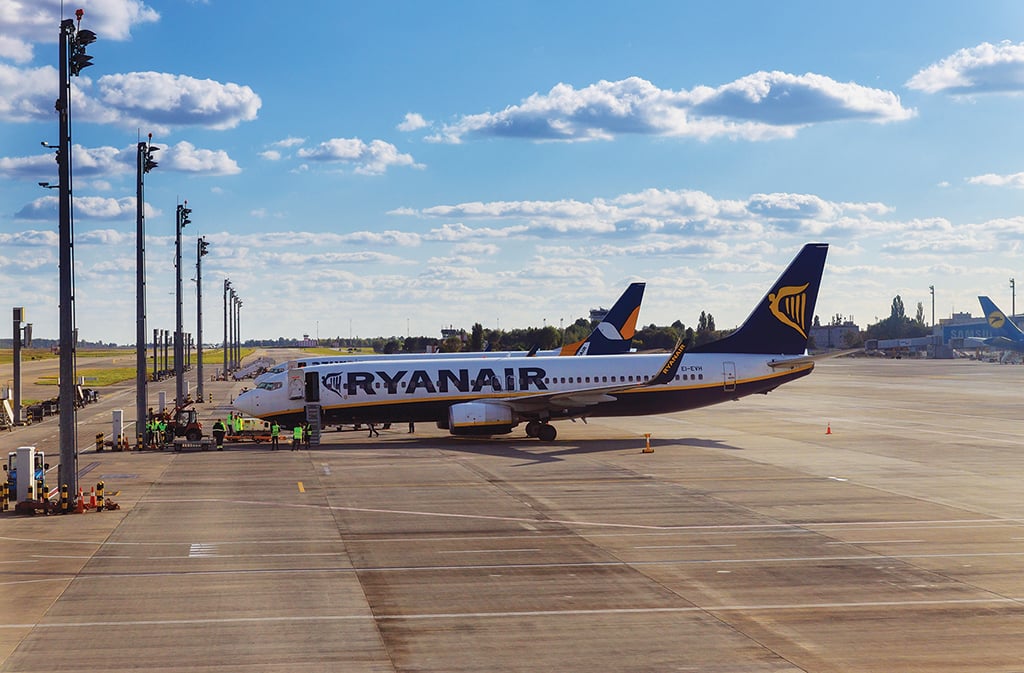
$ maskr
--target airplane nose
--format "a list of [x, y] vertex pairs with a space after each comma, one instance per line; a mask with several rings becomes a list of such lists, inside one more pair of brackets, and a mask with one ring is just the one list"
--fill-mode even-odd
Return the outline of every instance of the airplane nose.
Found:
[[259, 403], [259, 396], [258, 391], [252, 390], [241, 394], [236, 398], [233, 404], [233, 408], [250, 416], [258, 417]]

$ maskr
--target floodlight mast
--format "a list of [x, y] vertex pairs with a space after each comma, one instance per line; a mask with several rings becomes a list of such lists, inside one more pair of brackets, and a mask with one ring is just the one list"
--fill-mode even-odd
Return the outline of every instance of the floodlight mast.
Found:
[[197, 242], [196, 273], [196, 292], [197, 314], [196, 339], [197, 353], [197, 397], [201, 403], [204, 396], [203, 344], [202, 339], [202, 258], [208, 254], [208, 243], [204, 237], [198, 237]]
[[150, 132], [147, 142], [138, 142], [137, 147], [137, 264], [136, 282], [137, 304], [136, 359], [136, 446], [141, 448], [145, 437], [145, 424], [148, 420], [147, 363], [146, 343], [147, 339], [146, 321], [145, 252], [144, 176], [157, 166], [157, 162], [153, 159], [153, 153], [160, 149], [151, 145], [152, 137]]
[[70, 493], [77, 493], [78, 485], [75, 393], [75, 336], [72, 256], [73, 244], [71, 209], [72, 185], [71, 180], [70, 81], [70, 76], [78, 76], [82, 69], [91, 65], [92, 57], [85, 53], [85, 48], [96, 40], [95, 32], [79, 28], [84, 11], [79, 8], [75, 13], [78, 23], [71, 19], [62, 20], [60, 24], [59, 55], [59, 96], [55, 105], [59, 120], [59, 141], [57, 158], [59, 181], [59, 384], [59, 437], [60, 459], [58, 480], [61, 485], [66, 485]]
[[176, 384], [176, 404], [179, 408], [185, 404], [184, 383], [184, 347], [182, 294], [181, 257], [181, 230], [190, 223], [189, 215], [191, 211], [186, 202], [178, 205], [176, 211], [175, 265], [176, 275], [176, 328], [174, 338], [174, 365]]

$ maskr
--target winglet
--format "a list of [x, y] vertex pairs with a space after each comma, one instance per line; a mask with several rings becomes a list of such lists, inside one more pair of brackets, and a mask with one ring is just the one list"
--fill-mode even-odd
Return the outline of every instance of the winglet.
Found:
[[534, 344], [527, 354], [526, 357], [535, 357], [539, 349], [539, 345], [538, 344]]
[[680, 340], [675, 348], [663, 365], [658, 374], [648, 381], [645, 385], [649, 386], [665, 384], [673, 380], [677, 372], [684, 353], [685, 347], [684, 341]]

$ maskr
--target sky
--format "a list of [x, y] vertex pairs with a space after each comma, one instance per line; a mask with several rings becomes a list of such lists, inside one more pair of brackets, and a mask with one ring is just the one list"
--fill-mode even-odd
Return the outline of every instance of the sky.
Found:
[[84, 8], [81, 26], [97, 33], [92, 65], [72, 80], [75, 312], [81, 340], [134, 344], [136, 327], [136, 147], [151, 135], [158, 167], [145, 176], [147, 327], [173, 330], [175, 208], [186, 201], [193, 214], [183, 234], [184, 331], [196, 332], [196, 238], [210, 242], [202, 264], [204, 342], [221, 342], [224, 279], [241, 298], [241, 338], [437, 335], [446, 327], [505, 329], [571, 323], [598, 306], [609, 307], [631, 281], [648, 283], [639, 323], [695, 325], [705, 310], [720, 329], [739, 325], [805, 242], [831, 244], [816, 312], [823, 323], [838, 315], [864, 326], [886, 317], [897, 294], [911, 316], [922, 303], [926, 321], [943, 318], [955, 311], [981, 315], [977, 295], [989, 295], [1005, 312], [1016, 306], [1009, 279], [1020, 277], [1024, 216], [1024, 3], [1013, 1], [714, 2], [462, 1], [247, 3], [225, 0], [88, 0], [62, 6], [60, 0], [1, 0], [0, 5], [0, 293], [8, 307], [23, 306], [36, 337], [58, 337], [58, 198], [38, 182], [57, 183], [56, 146], [60, 19]]

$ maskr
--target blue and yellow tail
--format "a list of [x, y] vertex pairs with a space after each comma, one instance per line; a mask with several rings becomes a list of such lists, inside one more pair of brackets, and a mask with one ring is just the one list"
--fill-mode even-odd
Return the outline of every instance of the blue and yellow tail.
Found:
[[720, 340], [690, 348], [688, 353], [730, 353], [796, 355], [805, 353], [828, 248], [828, 244], [806, 244], [757, 307], [737, 330]]
[[979, 296], [978, 298], [987, 321], [994, 337], [1003, 337], [1012, 341], [1024, 343], [1024, 332], [992, 302], [990, 298], [986, 296]]

